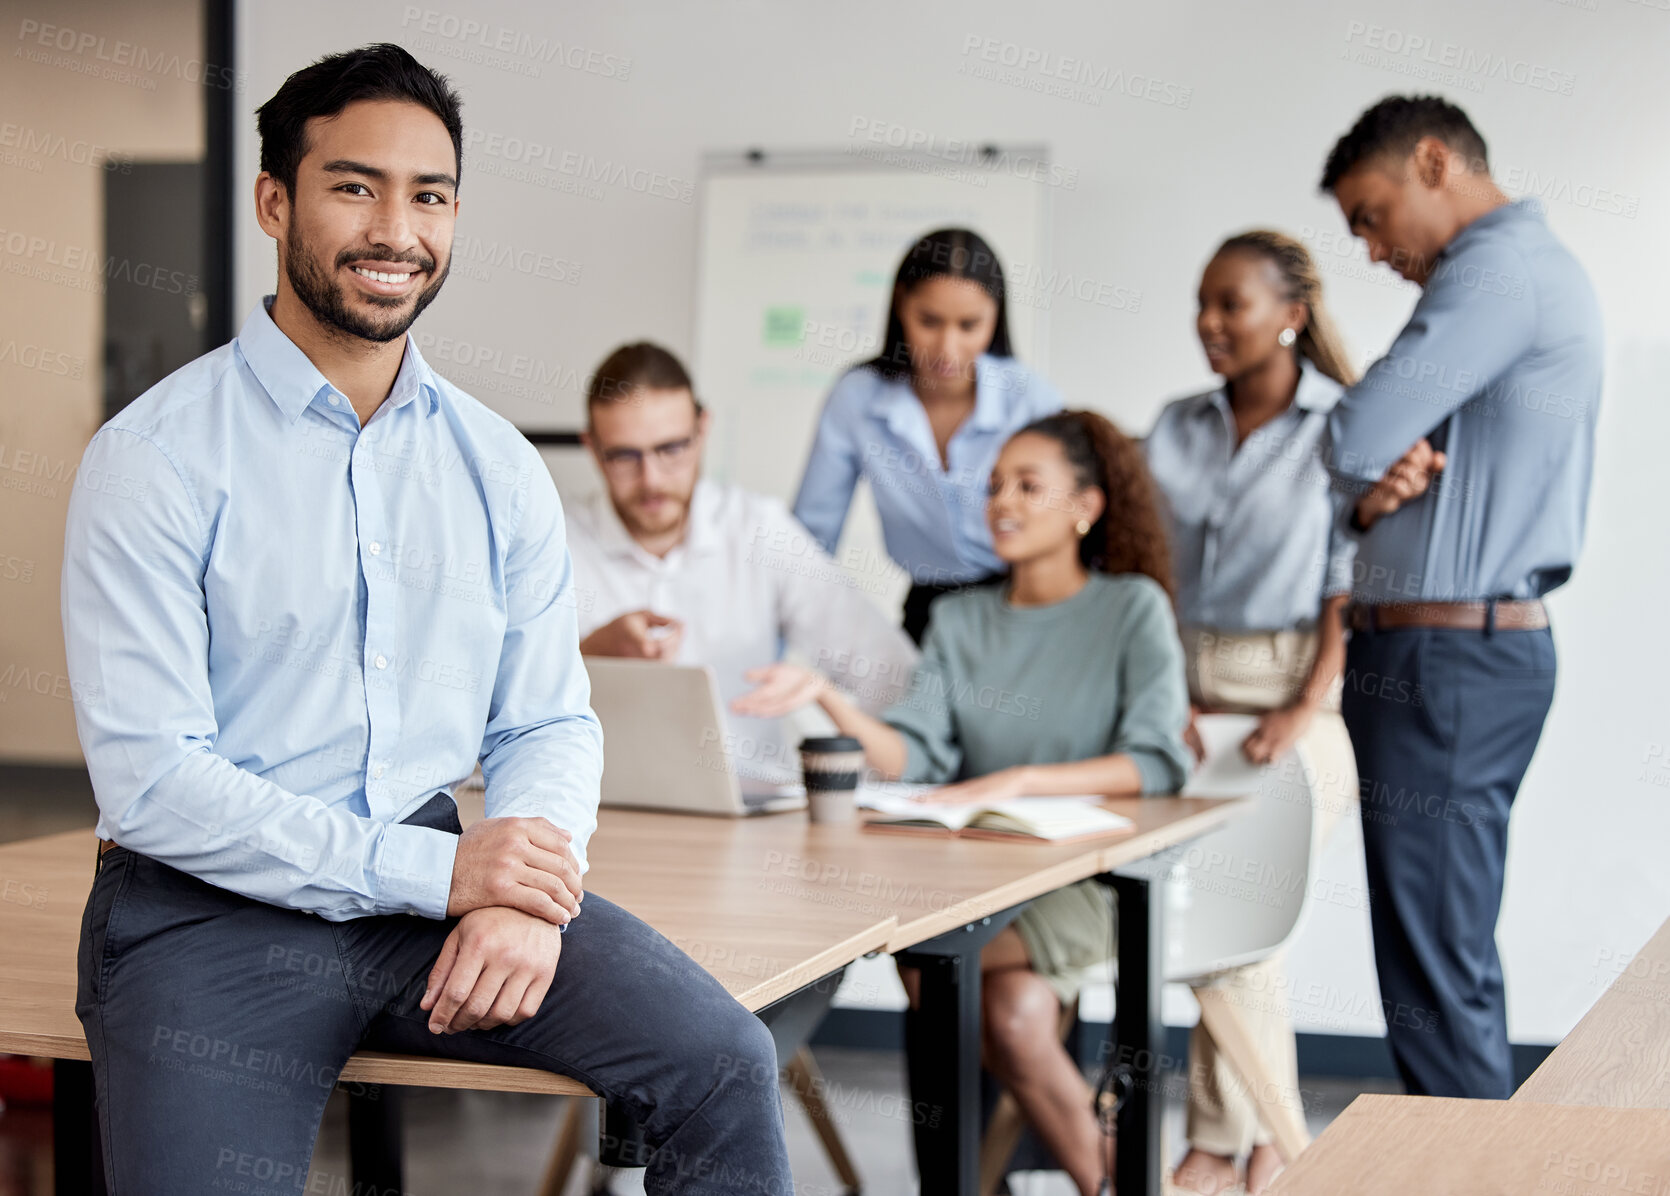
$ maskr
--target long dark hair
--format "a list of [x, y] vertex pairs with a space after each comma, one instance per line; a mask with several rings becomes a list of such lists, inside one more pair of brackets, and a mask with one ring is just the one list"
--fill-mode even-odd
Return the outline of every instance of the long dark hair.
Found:
[[899, 265], [893, 285], [884, 338], [879, 354], [859, 367], [870, 368], [891, 381], [911, 376], [911, 359], [899, 312], [902, 300], [923, 283], [942, 276], [974, 282], [993, 298], [997, 305], [996, 324], [986, 352], [995, 357], [1012, 357], [1007, 320], [1006, 289], [1001, 264], [995, 252], [980, 235], [966, 228], [942, 228], [926, 234], [912, 245]]
[[1087, 569], [1108, 574], [1135, 573], [1152, 578], [1174, 599], [1168, 542], [1160, 499], [1140, 447], [1105, 417], [1092, 411], [1074, 410], [1053, 414], [1027, 425], [1014, 435], [1036, 434], [1047, 437], [1060, 445], [1080, 487], [1097, 486], [1105, 495], [1105, 510], [1079, 542], [1080, 560]]

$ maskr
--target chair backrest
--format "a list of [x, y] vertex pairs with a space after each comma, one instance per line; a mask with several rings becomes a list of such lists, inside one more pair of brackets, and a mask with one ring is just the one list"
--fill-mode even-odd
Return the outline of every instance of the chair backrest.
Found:
[[1295, 933], [1305, 907], [1317, 847], [1314, 808], [1317, 783], [1313, 765], [1301, 745], [1271, 764], [1260, 768], [1245, 761], [1239, 745], [1257, 723], [1253, 716], [1201, 715], [1197, 721], [1208, 755], [1183, 792], [1192, 796], [1241, 796], [1249, 798], [1248, 807], [1237, 811], [1223, 826], [1185, 846], [1166, 883], [1165, 976], [1170, 981], [1186, 981], [1268, 957]]

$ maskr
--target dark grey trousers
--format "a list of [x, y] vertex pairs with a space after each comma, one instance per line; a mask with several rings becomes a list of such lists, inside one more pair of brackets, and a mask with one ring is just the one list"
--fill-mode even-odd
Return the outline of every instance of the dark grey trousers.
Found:
[[[112, 1196], [209, 1192], [296, 1193], [302, 1192], [321, 1115], [342, 1065], [359, 1048], [545, 1069], [577, 1079], [640, 1122], [654, 1152], [644, 1182], [650, 1193], [789, 1193], [791, 1188], [772, 1039], [766, 1028], [684, 953], [632, 915], [589, 891], [582, 914], [563, 936], [561, 960], [538, 1015], [517, 1026], [436, 1036], [419, 1006], [429, 972], [454, 921], [381, 915], [337, 923], [239, 896], [119, 847], [103, 855], [83, 920], [77, 1007], [91, 1050], [106, 1180]], [[440, 793], [408, 821], [458, 832], [456, 808]]]
[[1411, 1094], [1505, 1100], [1514, 1089], [1503, 974], [1494, 936], [1504, 883], [1510, 811], [1550, 708], [1557, 669], [1550, 630], [1478, 631], [1417, 628], [1354, 633], [1349, 647], [1341, 708], [1357, 757], [1374, 952], [1391, 1053]]

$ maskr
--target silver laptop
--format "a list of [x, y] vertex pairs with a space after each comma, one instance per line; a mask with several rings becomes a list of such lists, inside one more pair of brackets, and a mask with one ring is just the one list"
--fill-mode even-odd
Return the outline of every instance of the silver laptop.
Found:
[[601, 805], [719, 815], [740, 816], [805, 807], [804, 789], [785, 767], [740, 777], [715, 677], [711, 668], [647, 661], [589, 656], [584, 659], [592, 687], [592, 706], [604, 730], [604, 770], [601, 785]]

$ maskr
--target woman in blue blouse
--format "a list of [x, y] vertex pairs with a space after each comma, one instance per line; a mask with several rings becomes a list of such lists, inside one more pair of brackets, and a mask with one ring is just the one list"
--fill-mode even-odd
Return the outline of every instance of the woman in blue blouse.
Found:
[[881, 353], [844, 374], [826, 399], [793, 513], [833, 555], [860, 476], [869, 481], [881, 520], [887, 552], [913, 579], [904, 612], [904, 629], [920, 643], [930, 601], [939, 594], [990, 579], [1002, 569], [984, 521], [987, 478], [1000, 446], [1019, 428], [1063, 407], [1055, 387], [1012, 357], [1007, 323], [1004, 275], [995, 252], [976, 232], [950, 227], [926, 234], [909, 249], [897, 271]]
[[[1320, 277], [1304, 245], [1278, 232], [1252, 231], [1229, 239], [1218, 249], [1200, 280], [1197, 332], [1211, 368], [1224, 379], [1221, 387], [1168, 404], [1145, 442], [1148, 463], [1166, 503], [1192, 709], [1257, 714], [1258, 724], [1241, 748], [1251, 762], [1267, 764], [1303, 741], [1319, 782], [1316, 818], [1325, 833], [1357, 797], [1352, 747], [1337, 709], [1345, 649], [1341, 614], [1352, 587], [1354, 543], [1341, 527], [1320, 453], [1328, 414], [1355, 375], [1322, 303]], [[1218, 1054], [1208, 1034], [1197, 1026], [1190, 1045], [1189, 1152], [1176, 1170], [1177, 1187], [1204, 1193], [1228, 1192], [1237, 1182], [1237, 1160], [1246, 1158], [1246, 1191], [1257, 1196], [1280, 1168], [1280, 1159], [1259, 1122], [1255, 1098]], [[1267, 996], [1288, 991], [1277, 957], [1227, 973], [1216, 981], [1247, 994], [1240, 1011], [1266, 1060], [1298, 1092], [1293, 1033], [1284, 1002]]]

